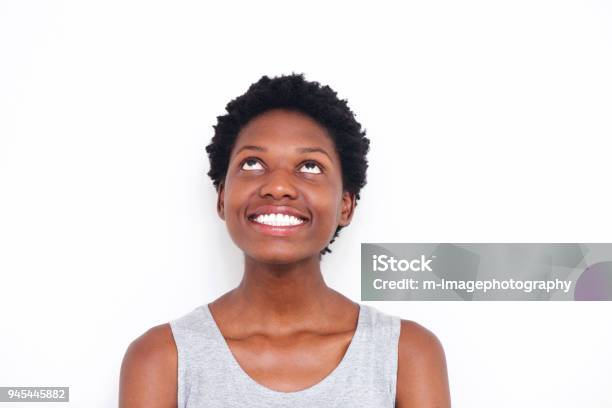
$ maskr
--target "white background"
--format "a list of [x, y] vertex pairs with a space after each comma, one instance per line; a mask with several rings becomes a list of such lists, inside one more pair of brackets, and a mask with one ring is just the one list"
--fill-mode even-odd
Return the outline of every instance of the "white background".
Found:
[[[342, 233], [322, 263], [327, 284], [355, 300], [360, 301], [360, 242], [607, 242], [611, 240], [610, 148], [612, 101], [612, 4], [603, 1], [527, 1], [319, 2], [258, 2], [50, 1], [0, 1], [0, 386], [70, 386], [71, 407], [116, 407], [120, 364], [128, 344], [147, 329], [180, 316], [236, 286], [241, 276], [242, 258], [215, 212], [215, 197], [204, 149], [226, 104], [262, 76], [296, 72], [330, 86], [348, 101], [372, 141], [368, 179], [353, 224]], [[421, 323], [435, 333], [446, 347], [453, 407], [612, 407], [612, 345], [611, 302], [367, 302], [386, 312]]]

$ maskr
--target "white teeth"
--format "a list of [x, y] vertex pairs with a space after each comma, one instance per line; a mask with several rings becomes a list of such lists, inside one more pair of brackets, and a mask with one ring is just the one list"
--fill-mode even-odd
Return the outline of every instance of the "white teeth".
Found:
[[259, 223], [274, 226], [292, 226], [301, 224], [305, 221], [293, 216], [284, 214], [266, 214], [264, 215], [257, 216], [254, 220]]

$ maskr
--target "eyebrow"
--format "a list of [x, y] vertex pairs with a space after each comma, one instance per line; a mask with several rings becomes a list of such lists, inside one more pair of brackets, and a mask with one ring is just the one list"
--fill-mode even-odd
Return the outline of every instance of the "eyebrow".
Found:
[[[324, 149], [316, 147], [302, 147], [294, 149], [297, 153], [306, 153], [319, 152], [324, 154], [333, 162], [331, 157]], [[259, 146], [253, 145], [245, 145], [239, 149], [236, 153], [237, 154], [243, 150], [251, 150], [265, 152], [269, 149]]]

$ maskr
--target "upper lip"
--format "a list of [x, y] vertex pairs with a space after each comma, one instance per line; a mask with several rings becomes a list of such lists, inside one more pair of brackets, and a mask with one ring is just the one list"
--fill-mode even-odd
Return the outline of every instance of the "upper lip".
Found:
[[305, 214], [298, 210], [292, 207], [288, 206], [266, 205], [255, 208], [255, 210], [248, 214], [248, 218], [253, 218], [261, 215], [270, 214], [284, 214], [289, 215], [306, 220], [308, 220], [308, 218]]

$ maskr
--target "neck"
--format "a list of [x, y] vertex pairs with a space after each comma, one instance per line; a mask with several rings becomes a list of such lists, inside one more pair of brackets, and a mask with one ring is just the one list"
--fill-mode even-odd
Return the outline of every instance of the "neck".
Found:
[[322, 275], [318, 255], [293, 264], [265, 264], [245, 255], [245, 271], [239, 286], [232, 291], [232, 299], [240, 310], [248, 311], [249, 315], [259, 315], [259, 320], [271, 325], [288, 324], [297, 321], [307, 320], [309, 316], [323, 314], [334, 301], [338, 301], [339, 294], [327, 286]]

